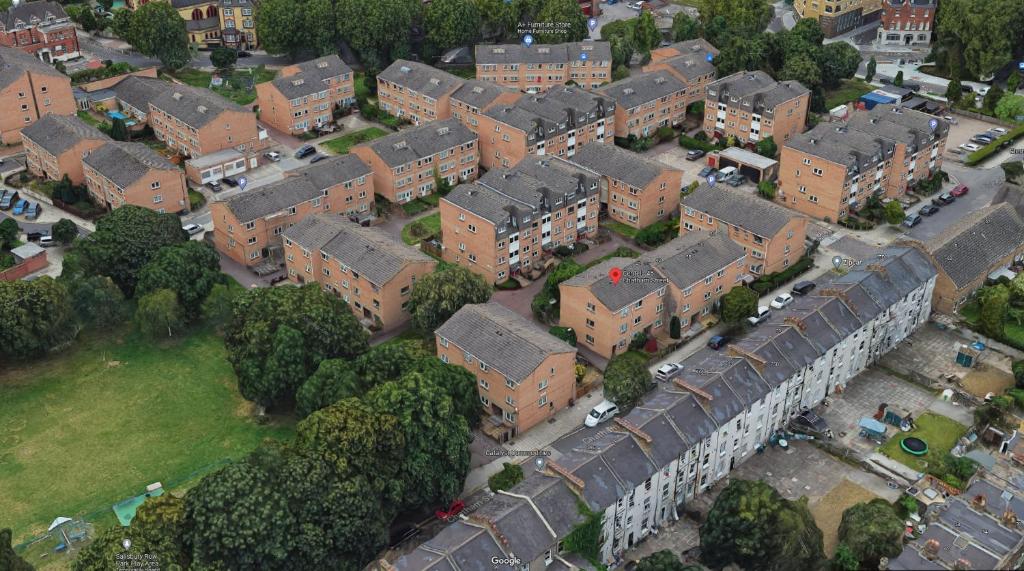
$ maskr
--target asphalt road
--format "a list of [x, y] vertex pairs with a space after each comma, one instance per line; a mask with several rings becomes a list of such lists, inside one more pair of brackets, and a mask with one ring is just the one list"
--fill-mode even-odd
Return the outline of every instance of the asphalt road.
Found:
[[[943, 169], [951, 175], [951, 182], [943, 185], [943, 192], [949, 191], [954, 185], [953, 178], [967, 185], [970, 190], [967, 195], [957, 199], [951, 204], [941, 207], [938, 212], [929, 217], [923, 217], [923, 221], [906, 233], [912, 238], [926, 242], [933, 239], [968, 214], [990, 205], [994, 195], [1002, 186], [1005, 180], [1005, 176], [1001, 168], [997, 165], [987, 169], [968, 168], [948, 161], [943, 164]], [[913, 209], [914, 213], [929, 202], [924, 201]]]
[[[44, 234], [50, 234], [53, 223], [39, 223], [22, 221], [15, 218], [6, 212], [0, 211], [0, 221], [9, 218], [15, 219], [22, 231], [26, 233], [37, 232]], [[90, 232], [83, 228], [78, 227], [79, 236], [86, 236]]]

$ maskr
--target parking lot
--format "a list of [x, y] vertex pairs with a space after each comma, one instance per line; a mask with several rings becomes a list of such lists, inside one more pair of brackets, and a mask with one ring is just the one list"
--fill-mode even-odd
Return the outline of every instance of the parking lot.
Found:
[[[934, 238], [968, 214], [990, 205], [997, 191], [1002, 188], [1005, 181], [1005, 173], [993, 162], [991, 168], [971, 168], [949, 161], [943, 164], [942, 169], [950, 174], [951, 180], [943, 185], [942, 192], [948, 192], [958, 183], [966, 184], [970, 191], [951, 204], [942, 206], [938, 212], [928, 217], [924, 217], [922, 222], [907, 232], [910, 237], [918, 240], [927, 241]], [[925, 205], [930, 203], [927, 199], [918, 204], [910, 211], [915, 212]]]
[[[674, 138], [673, 140], [661, 143], [643, 154], [647, 157], [683, 171], [683, 183], [684, 187], [688, 185], [693, 181], [699, 179], [698, 175], [701, 170], [708, 165], [708, 159], [706, 155], [696, 160], [686, 160], [686, 154], [689, 150], [680, 146]], [[752, 193], [756, 190], [756, 186], [748, 180], [738, 187]]]
[[958, 149], [959, 145], [970, 142], [970, 139], [977, 134], [983, 133], [994, 127], [1001, 127], [998, 124], [963, 116], [958, 115], [954, 116], [957, 123], [950, 126], [946, 147], [947, 153], [951, 153]]

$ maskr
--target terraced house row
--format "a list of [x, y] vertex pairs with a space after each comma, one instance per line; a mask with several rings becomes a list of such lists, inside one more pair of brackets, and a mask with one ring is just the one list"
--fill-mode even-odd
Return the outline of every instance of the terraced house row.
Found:
[[611, 46], [607, 41], [589, 41], [555, 44], [534, 44], [529, 46], [522, 44], [475, 45], [476, 79], [516, 89], [529, 93], [539, 93], [556, 86], [571, 84], [590, 89], [596, 88], [611, 80], [612, 64]]
[[609, 566], [622, 559], [625, 552], [656, 529], [678, 519], [686, 505], [766, 445], [770, 435], [806, 407], [813, 407], [849, 382], [926, 322], [936, 273], [925, 257], [913, 248], [890, 248], [869, 263], [861, 263], [846, 274], [822, 277], [813, 293], [774, 314], [767, 324], [743, 335], [723, 353], [704, 349], [685, 360], [680, 374], [649, 392], [633, 410], [584, 443], [578, 435], [568, 435], [551, 445], [551, 457], [521, 483], [495, 496], [411, 551], [390, 562], [378, 561], [379, 568], [400, 571], [432, 571], [489, 568], [493, 559], [514, 560], [517, 569], [590, 569], [594, 565], [569, 549], [565, 538], [589, 519], [583, 509], [599, 515], [598, 563]]

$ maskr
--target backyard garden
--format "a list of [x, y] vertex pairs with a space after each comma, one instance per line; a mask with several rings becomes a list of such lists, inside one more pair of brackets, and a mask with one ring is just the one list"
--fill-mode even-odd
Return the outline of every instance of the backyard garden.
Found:
[[370, 141], [388, 134], [388, 132], [378, 127], [369, 127], [356, 131], [354, 131], [327, 141], [321, 144], [335, 154], [342, 155], [348, 153], [351, 148], [358, 144]]

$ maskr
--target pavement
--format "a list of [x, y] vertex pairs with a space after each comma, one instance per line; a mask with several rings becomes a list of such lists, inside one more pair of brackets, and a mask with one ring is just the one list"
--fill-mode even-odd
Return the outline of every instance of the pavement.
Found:
[[[1005, 173], [997, 165], [987, 169], [969, 168], [949, 161], [943, 165], [943, 170], [950, 174], [950, 181], [943, 185], [942, 192], [950, 191], [957, 183], [965, 183], [971, 189], [965, 196], [958, 198], [951, 204], [942, 206], [938, 212], [928, 217], [923, 217], [923, 222], [905, 232], [909, 237], [926, 242], [932, 240], [968, 214], [990, 205], [995, 194], [1002, 188], [1005, 181]], [[910, 210], [915, 213], [926, 204], [930, 204], [930, 196]]]
[[775, 33], [791, 29], [795, 26], [798, 18], [793, 8], [792, 4], [783, 0], [773, 3], [773, 6], [775, 15], [773, 19], [769, 24], [767, 30], [769, 32]]

